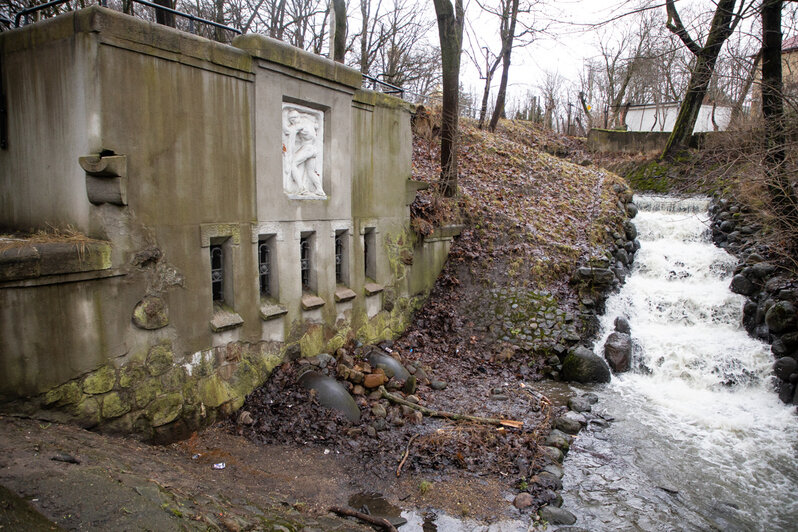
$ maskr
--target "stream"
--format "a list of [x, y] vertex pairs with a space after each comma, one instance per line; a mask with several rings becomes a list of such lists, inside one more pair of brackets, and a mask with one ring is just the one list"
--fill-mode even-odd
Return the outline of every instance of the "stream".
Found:
[[611, 384], [590, 389], [600, 397], [594, 411], [614, 420], [605, 427], [593, 425], [579, 434], [566, 460], [562, 507], [577, 515], [577, 526], [592, 530], [798, 530], [798, 419], [795, 408], [782, 404], [772, 389], [769, 377], [773, 360], [769, 346], [749, 337], [740, 324], [744, 299], [727, 289], [736, 260], [710, 242], [706, 198], [636, 197], [640, 212], [635, 219], [641, 245], [632, 271], [621, 291], [609, 298], [595, 352], [603, 356], [603, 345], [618, 315], [629, 319], [634, 346], [633, 370], [613, 377]]

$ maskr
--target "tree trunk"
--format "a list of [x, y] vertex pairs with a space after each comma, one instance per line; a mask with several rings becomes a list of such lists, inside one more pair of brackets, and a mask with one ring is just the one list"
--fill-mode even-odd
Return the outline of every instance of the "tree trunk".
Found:
[[488, 128], [491, 132], [495, 131], [499, 118], [504, 115], [504, 110], [511, 57], [511, 53], [514, 39], [519, 7], [519, 0], [512, 0], [512, 5], [509, 14], [510, 19], [502, 38], [502, 70], [501, 79], [493, 114]]
[[[680, 37], [696, 56], [696, 61], [692, 71], [687, 91], [672, 131], [661, 158], [672, 156], [688, 147], [699, 112], [711, 80], [717, 58], [724, 43], [731, 33], [732, 29], [732, 20], [736, 0], [719, 0], [705, 45], [701, 48], [689, 37], [673, 7], [673, 0], [668, 0], [669, 29]], [[673, 16], [676, 25], [670, 24]]]
[[765, 127], [764, 138], [765, 150], [765, 168], [768, 188], [774, 209], [784, 225], [791, 226], [798, 224], [798, 205], [785, 165], [786, 152], [785, 147], [786, 142], [782, 85], [782, 65], [781, 60], [782, 48], [781, 15], [783, 0], [764, 0], [761, 9], [763, 32], [762, 59], [762, 113]]
[[[156, 9], [156, 23], [164, 25], [171, 27], [175, 27], [175, 16], [173, 13], [165, 11], [160, 9]], [[174, 9], [174, 5], [173, 0], [154, 0], [154, 3], [168, 8]], [[130, 2], [130, 10], [132, 14], [132, 2]]]
[[438, 24], [442, 61], [442, 90], [441, 149], [441, 164], [440, 187], [441, 192], [446, 198], [456, 195], [458, 180], [457, 151], [457, 144], [459, 109], [459, 75], [464, 16], [462, 0], [455, 0], [454, 7], [450, 0], [433, 0]]
[[495, 59], [492, 65], [488, 65], [486, 61], [486, 72], [485, 85], [481, 105], [478, 126], [479, 129], [483, 129], [485, 120], [487, 113], [487, 109], [489, 98], [490, 87], [495, 71], [498, 66], [501, 59], [501, 55]]
[[[224, 16], [224, 12], [225, 4], [224, 0], [214, 0], [215, 8], [214, 22], [218, 23], [223, 25], [225, 23]], [[214, 40], [218, 42], [223, 42], [225, 37], [225, 30], [218, 27], [214, 27]]]
[[747, 96], [750, 91], [759, 68], [762, 55], [761, 50], [756, 56], [753, 64], [747, 75], [741, 92], [732, 109], [730, 120], [730, 124], [735, 124], [740, 119], [745, 101]]
[[336, 62], [343, 63], [345, 55], [346, 47], [347, 21], [345, 0], [332, 0], [332, 4], [334, 17], [331, 26], [331, 58]]

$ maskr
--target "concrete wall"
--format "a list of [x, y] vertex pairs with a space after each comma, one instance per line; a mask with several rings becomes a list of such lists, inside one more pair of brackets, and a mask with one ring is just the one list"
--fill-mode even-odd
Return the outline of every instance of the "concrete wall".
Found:
[[[637, 132], [591, 129], [588, 134], [587, 141], [587, 147], [592, 151], [603, 153], [619, 152], [624, 153], [641, 153], [662, 151], [671, 133], [665, 132]], [[693, 133], [690, 142], [690, 147], [700, 148], [715, 132]]]
[[[106, 249], [103, 260], [85, 263], [79, 255], [64, 272], [38, 267], [55, 262], [62, 242], [31, 242], [10, 249], [0, 240], [0, 408], [168, 440], [232, 410], [287, 356], [332, 352], [351, 338], [373, 341], [398, 335], [442, 268], [453, 234], [444, 234], [424, 243], [409, 228], [409, 208], [415, 189], [411, 181], [411, 106], [394, 98], [360, 90], [359, 72], [261, 36], [241, 36], [229, 47], [95, 6], [0, 35], [4, 87], [9, 109], [9, 147], [0, 152], [0, 229], [7, 232], [71, 226], [88, 236], [91, 249]], [[287, 102], [323, 115], [323, 196], [297, 197], [286, 193], [283, 179], [284, 107]], [[260, 294], [258, 245], [268, 237], [273, 254], [271, 295]], [[211, 279], [211, 247], [218, 244], [224, 253], [224, 298], [214, 303]], [[301, 286], [300, 240], [311, 236], [311, 286]], [[344, 279], [336, 280], [335, 235], [344, 241]]]
[[590, 150], [602, 153], [614, 152], [635, 153], [642, 153], [662, 150], [666, 143], [670, 133], [654, 132], [638, 132], [616, 131], [597, 129], [591, 129], [588, 134], [587, 141], [587, 145]]

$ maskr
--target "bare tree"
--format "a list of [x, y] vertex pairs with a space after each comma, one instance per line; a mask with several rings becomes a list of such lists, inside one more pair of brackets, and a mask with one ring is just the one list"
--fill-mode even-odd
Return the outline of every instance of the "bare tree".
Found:
[[544, 110], [543, 123], [545, 128], [552, 129], [555, 127], [556, 123], [557, 108], [563, 83], [563, 78], [556, 72], [547, 72], [546, 77], [541, 88]]
[[443, 90], [441, 136], [441, 172], [440, 181], [442, 194], [447, 197], [456, 195], [458, 179], [457, 154], [458, 146], [457, 142], [459, 107], [459, 77], [464, 21], [465, 16], [462, 0], [454, 0], [454, 5], [448, 0], [433, 0], [437, 18], [441, 49]]
[[[483, 130], [488, 107], [490, 91], [493, 77], [501, 62], [502, 57], [501, 54], [494, 54], [488, 46], [482, 44], [475, 32], [471, 31], [466, 33], [469, 41], [469, 47], [466, 53], [479, 73], [480, 79], [485, 80], [479, 113], [478, 128]], [[484, 62], [484, 71], [483, 68], [483, 60]]]
[[676, 8], [673, 0], [666, 0], [668, 19], [666, 25], [669, 30], [678, 36], [695, 57], [690, 80], [675, 124], [662, 155], [663, 158], [672, 155], [688, 146], [699, 112], [711, 80], [716, 62], [721, 49], [741, 18], [746, 2], [742, 0], [738, 14], [734, 12], [736, 0], [718, 0], [707, 38], [703, 46], [693, 39], [684, 25]]

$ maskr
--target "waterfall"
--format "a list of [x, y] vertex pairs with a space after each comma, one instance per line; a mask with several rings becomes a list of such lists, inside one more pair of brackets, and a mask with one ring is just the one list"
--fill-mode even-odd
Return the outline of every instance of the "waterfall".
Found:
[[798, 528], [798, 419], [793, 408], [780, 403], [769, 380], [773, 359], [768, 345], [748, 337], [741, 325], [743, 298], [728, 289], [736, 259], [711, 244], [706, 198], [683, 199], [653, 196], [636, 198], [640, 213], [635, 220], [641, 244], [632, 273], [620, 291], [609, 298], [596, 351], [599, 355], [618, 315], [628, 319], [634, 344], [633, 371], [613, 377], [612, 383], [596, 390], [600, 397], [599, 408], [615, 420], [604, 430], [582, 431], [566, 461], [564, 506], [579, 517], [578, 525], [594, 530], [785, 530]]

